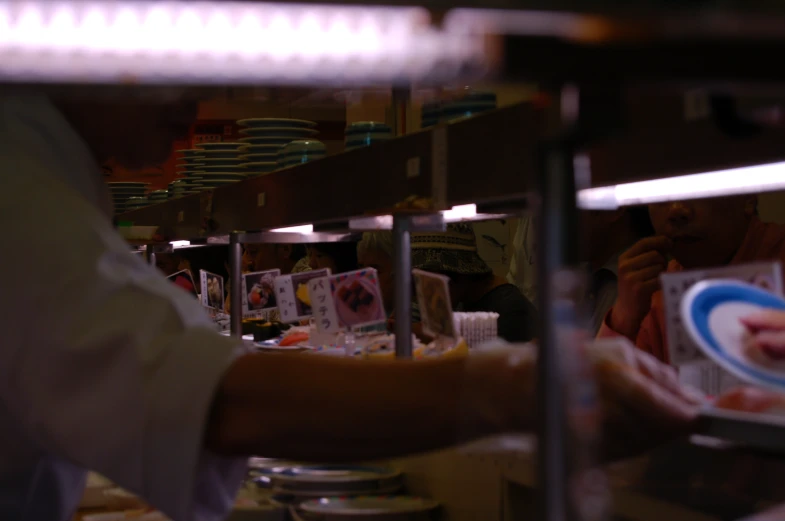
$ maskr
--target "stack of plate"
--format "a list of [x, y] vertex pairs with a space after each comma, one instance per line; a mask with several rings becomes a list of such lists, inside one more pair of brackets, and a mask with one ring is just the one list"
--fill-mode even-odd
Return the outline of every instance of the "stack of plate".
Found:
[[497, 97], [495, 93], [491, 92], [469, 92], [461, 97], [444, 104], [441, 111], [441, 118], [445, 121], [453, 121], [471, 116], [497, 108]]
[[422, 105], [421, 112], [421, 128], [423, 129], [434, 126], [440, 122], [441, 114], [441, 106], [440, 102], [429, 102]]
[[304, 499], [318, 497], [353, 496], [390, 494], [402, 489], [402, 477], [400, 472], [389, 468], [372, 466], [354, 465], [316, 465], [314, 466], [305, 466], [283, 467], [270, 469], [268, 474], [274, 494], [288, 495]]
[[183, 197], [189, 194], [189, 183], [187, 179], [178, 179], [168, 184], [168, 195], [169, 199], [175, 199]]
[[281, 149], [278, 156], [278, 165], [283, 168], [300, 164], [310, 161], [322, 158], [326, 156], [326, 146], [321, 141], [315, 140], [300, 140], [293, 141]]
[[181, 156], [177, 165], [177, 175], [184, 178], [182, 183], [184, 190], [178, 192], [172, 197], [181, 197], [197, 193], [202, 188], [200, 175], [199, 175], [204, 164], [203, 159], [205, 151], [202, 149], [185, 149], [181, 150], [176, 150], [177, 154]]
[[300, 503], [296, 510], [303, 512], [307, 516], [326, 521], [335, 520], [358, 519], [356, 520], [383, 519], [387, 521], [428, 521], [432, 520], [433, 511], [439, 507], [439, 503], [430, 499], [408, 496], [362, 496], [358, 497], [341, 497], [313, 499]]
[[157, 204], [165, 201], [169, 198], [168, 194], [168, 190], [154, 190], [148, 194], [148, 199], [151, 204]]
[[107, 182], [114, 206], [116, 215], [129, 210], [126, 205], [131, 197], [142, 197], [145, 195], [146, 187], [146, 183], [140, 182]]
[[319, 133], [313, 128], [317, 124], [311, 121], [285, 118], [256, 118], [236, 121], [242, 128], [239, 132], [245, 136], [239, 140], [245, 145], [242, 149], [242, 155], [247, 173], [252, 176], [266, 174], [278, 168], [277, 157], [281, 148], [295, 140], [307, 140]]
[[151, 204], [150, 200], [144, 196], [136, 196], [128, 199], [125, 207], [125, 211], [131, 211], [146, 207]]
[[346, 127], [345, 132], [345, 150], [349, 151], [358, 148], [370, 145], [377, 142], [388, 140], [392, 138], [392, 129], [384, 123], [376, 122], [355, 122]]
[[210, 189], [241, 181], [246, 178], [245, 167], [241, 165], [246, 161], [240, 159], [240, 149], [243, 145], [242, 143], [226, 142], [217, 142], [215, 143], [202, 143], [195, 146], [203, 150], [202, 163], [197, 174], [200, 178], [201, 190]]

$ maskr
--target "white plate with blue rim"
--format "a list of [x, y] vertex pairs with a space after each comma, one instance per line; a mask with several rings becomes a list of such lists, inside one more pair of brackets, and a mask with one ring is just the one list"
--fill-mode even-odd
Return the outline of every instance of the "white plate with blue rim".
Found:
[[439, 507], [439, 503], [429, 499], [410, 496], [392, 496], [364, 496], [354, 497], [324, 498], [309, 500], [300, 504], [300, 509], [306, 512], [314, 514], [339, 516], [366, 516], [427, 513]]
[[785, 299], [753, 285], [733, 280], [712, 280], [697, 283], [684, 294], [681, 304], [681, 317], [685, 328], [692, 339], [706, 355], [720, 366], [744, 381], [785, 392], [785, 365], [781, 362], [768, 366], [760, 363], [745, 354], [745, 345], [748, 332], [741, 319], [756, 313], [770, 309], [785, 311]]
[[236, 122], [239, 126], [244, 127], [260, 128], [261, 127], [284, 127], [288, 128], [295, 127], [295, 128], [302, 127], [307, 128], [316, 126], [315, 122], [307, 120], [294, 119], [288, 118], [251, 118], [247, 119], [241, 119]]

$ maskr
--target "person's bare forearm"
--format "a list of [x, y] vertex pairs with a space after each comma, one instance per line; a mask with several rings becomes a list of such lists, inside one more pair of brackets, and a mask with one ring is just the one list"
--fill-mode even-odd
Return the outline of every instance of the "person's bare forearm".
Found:
[[[390, 457], [445, 447], [480, 436], [526, 427], [528, 417], [514, 422], [499, 403], [509, 400], [497, 394], [504, 388], [497, 370], [475, 366], [469, 373], [466, 368], [467, 360], [401, 361], [362, 361], [312, 356], [250, 355], [237, 360], [227, 373], [217, 394], [207, 431], [206, 444], [211, 450], [223, 454], [253, 454], [261, 456], [312, 461], [355, 460]], [[519, 404], [522, 411], [530, 407], [522, 395]], [[511, 384], [510, 393], [523, 386]]]

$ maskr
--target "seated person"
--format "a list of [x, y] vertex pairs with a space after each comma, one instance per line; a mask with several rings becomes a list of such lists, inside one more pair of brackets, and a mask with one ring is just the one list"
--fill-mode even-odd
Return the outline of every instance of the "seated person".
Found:
[[758, 261], [777, 260], [785, 261], [785, 226], [761, 222], [757, 215], [757, 196], [736, 196], [732, 197], [649, 205], [649, 212], [656, 235], [641, 239], [619, 258], [618, 296], [597, 336], [623, 335], [635, 342], [638, 347], [665, 362], [669, 361], [666, 339], [664, 306], [659, 277], [661, 273], [714, 267]]
[[332, 274], [343, 273], [358, 270], [357, 247], [357, 242], [335, 242], [331, 243], [318, 243], [307, 246], [310, 269], [320, 269], [329, 268]]
[[524, 342], [534, 339], [537, 331], [537, 312], [535, 307], [520, 291], [517, 287], [506, 282], [504, 278], [494, 275], [493, 270], [479, 257], [473, 228], [467, 224], [454, 224], [448, 226], [446, 233], [426, 233], [412, 234], [412, 267], [449, 276], [451, 281], [449, 285], [454, 309], [467, 312], [494, 312], [499, 314], [498, 325], [498, 335], [509, 342]]
[[608, 312], [616, 301], [618, 288], [618, 265], [620, 256], [637, 241], [654, 233], [646, 206], [620, 208], [614, 211], [589, 211], [581, 213], [583, 249], [586, 253], [590, 275], [587, 299], [588, 311], [591, 315], [590, 331], [593, 336], [597, 334]]
[[282, 274], [298, 273], [310, 270], [309, 261], [305, 247], [300, 244], [244, 244], [242, 263], [244, 272], [264, 271], [275, 269], [280, 269]]

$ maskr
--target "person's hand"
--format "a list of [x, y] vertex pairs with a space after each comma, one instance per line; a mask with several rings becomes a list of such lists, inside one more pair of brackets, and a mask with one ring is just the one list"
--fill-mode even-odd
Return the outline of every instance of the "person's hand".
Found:
[[652, 296], [660, 287], [659, 277], [667, 268], [666, 252], [671, 248], [671, 240], [663, 236], [655, 236], [642, 239], [620, 256], [618, 270], [618, 293], [616, 301], [611, 311], [610, 324], [613, 329], [630, 339], [634, 340], [643, 320], [650, 309]]
[[746, 340], [745, 351], [747, 355], [762, 363], [767, 364], [785, 359], [785, 311], [771, 309], [742, 318], [741, 322], [746, 328], [748, 334]]
[[594, 370], [604, 418], [603, 455], [611, 459], [633, 456], [662, 443], [689, 433], [694, 428], [700, 406], [706, 401], [700, 393], [680, 385], [674, 368], [663, 363], [625, 341], [614, 340], [605, 342], [596, 342], [589, 347], [588, 351]]
[[[679, 384], [675, 370], [625, 341], [615, 339], [593, 343], [588, 350], [589, 360], [594, 372], [603, 424], [603, 457], [613, 459], [636, 455], [659, 444], [689, 433], [694, 429], [699, 409], [704, 402], [703, 396]], [[470, 405], [466, 416], [493, 430], [501, 431], [534, 429], [536, 362], [536, 350], [531, 346], [522, 346], [483, 353], [474, 353], [468, 358], [467, 371], [470, 385], [463, 402]]]

